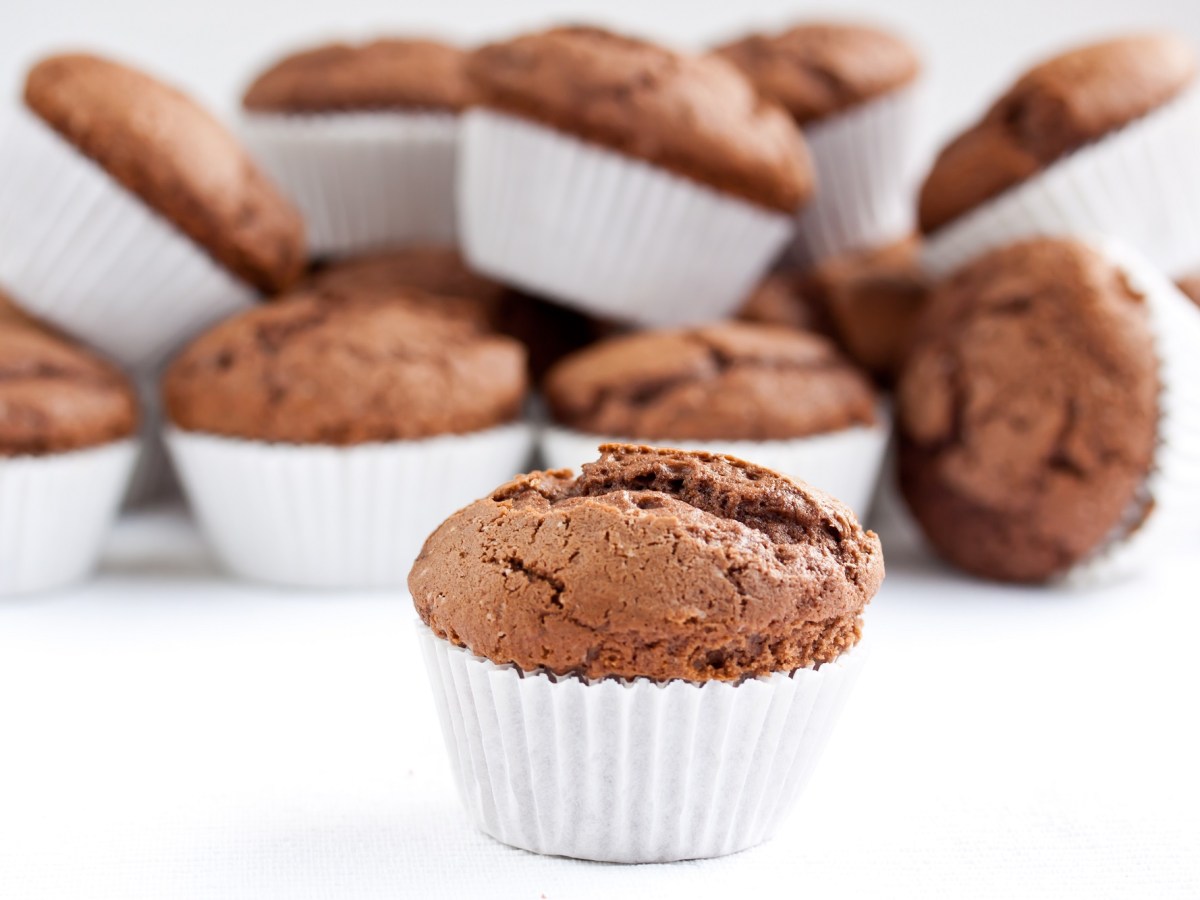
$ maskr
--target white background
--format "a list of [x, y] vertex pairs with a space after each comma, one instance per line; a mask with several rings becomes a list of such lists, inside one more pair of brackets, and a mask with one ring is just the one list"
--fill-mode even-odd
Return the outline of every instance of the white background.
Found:
[[[95, 584], [62, 594], [0, 602], [0, 898], [208, 898], [474, 896], [493, 898], [668, 896], [1087, 897], [1200, 897], [1200, 779], [1195, 635], [1200, 632], [1200, 597], [1192, 567], [1200, 527], [1166, 550], [1143, 578], [1101, 590], [1061, 592], [983, 586], [930, 562], [895, 526], [884, 532], [890, 575], [867, 620], [873, 658], [814, 782], [784, 832], [771, 845], [719, 862], [631, 868], [542, 859], [503, 847], [473, 832], [456, 803], [411, 629], [406, 596], [297, 594], [237, 585], [221, 579], [178, 512], [124, 522]], [[481, 39], [554, 19], [597, 20], [696, 45], [808, 11], [805, 4], [653, 2], [383, 2], [379, 0], [41, 2], [1, 0], [0, 90], [15, 96], [26, 64], [49, 47], [96, 47], [139, 61], [227, 110], [251, 72], [277, 49], [330, 34], [366, 34], [383, 27]], [[1049, 48], [1133, 26], [1174, 26], [1200, 40], [1200, 7], [1194, 0], [969, 2], [860, 0], [836, 8], [882, 16], [925, 47], [934, 84], [933, 135], [960, 121], [1024, 64]]]

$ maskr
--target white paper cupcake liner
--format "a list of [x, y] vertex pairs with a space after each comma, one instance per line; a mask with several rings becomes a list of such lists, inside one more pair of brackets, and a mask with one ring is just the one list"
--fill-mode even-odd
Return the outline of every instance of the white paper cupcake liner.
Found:
[[242, 131], [249, 150], [302, 212], [307, 225], [311, 250], [318, 256], [343, 256], [378, 248], [417, 242], [448, 243], [456, 238], [455, 179], [460, 117], [454, 113], [384, 111], [301, 115], [251, 114], [244, 117]]
[[[1131, 287], [1145, 297], [1161, 368], [1160, 414], [1157, 451], [1145, 490], [1153, 505], [1143, 524], [1130, 534], [1114, 538], [1089, 559], [1073, 568], [1065, 580], [1078, 584], [1088, 584], [1120, 578], [1156, 560], [1159, 547], [1181, 530], [1193, 529], [1200, 502], [1200, 313], [1189, 299], [1140, 252], [1112, 238], [1094, 237], [1087, 241], [1122, 269]], [[1140, 515], [1140, 507], [1130, 515]]]
[[459, 219], [463, 249], [471, 265], [482, 273], [599, 316], [647, 326], [668, 326], [724, 318], [736, 309], [785, 244], [794, 225], [790, 217], [723, 194], [649, 164], [528, 121], [477, 107], [464, 114], [458, 187]]
[[1110, 235], [1139, 250], [1168, 275], [1183, 275], [1196, 257], [1200, 243], [1200, 129], [1200, 89], [1196, 88], [1121, 130], [1079, 150], [930, 235], [924, 245], [923, 261], [932, 274], [944, 275], [992, 248], [1037, 235], [1064, 236]]
[[883, 411], [874, 426], [857, 426], [837, 432], [787, 440], [753, 441], [706, 441], [664, 440], [646, 441], [641, 439], [597, 436], [551, 424], [541, 431], [540, 446], [543, 462], [549, 468], [568, 468], [578, 471], [581, 466], [598, 458], [600, 444], [610, 442], [644, 444], [728, 454], [807, 483], [828, 493], [845, 503], [862, 519], [867, 515], [880, 475], [889, 440], [889, 416]]
[[162, 362], [176, 347], [213, 323], [250, 306], [256, 292], [211, 259], [205, 252], [31, 113], [19, 106], [4, 117], [0, 143], [0, 284], [23, 308], [135, 370], [147, 371]]
[[137, 454], [137, 441], [125, 440], [94, 448], [51, 455], [0, 458], [0, 596], [53, 589], [81, 580], [93, 570], [124, 491]]
[[794, 263], [803, 268], [846, 253], [886, 245], [911, 233], [914, 227], [914, 204], [913, 193], [923, 95], [922, 83], [917, 82], [803, 129], [813, 159], [817, 181], [817, 195], [799, 214], [797, 233], [789, 253]]
[[419, 635], [461, 797], [476, 826], [499, 841], [539, 853], [611, 862], [642, 863], [722, 856], [768, 840], [794, 804], [809, 778], [863, 663], [861, 646], [822, 666], [733, 684], [604, 680], [592, 683], [497, 665], [446, 642], [418, 623]]
[[227, 570], [251, 580], [291, 586], [336, 588], [404, 587], [412, 563], [427, 536], [451, 513], [486, 494], [526, 468], [534, 440], [528, 424], [516, 423], [470, 434], [342, 447], [276, 444], [205, 435], [167, 428], [167, 444], [189, 501], [209, 544]]

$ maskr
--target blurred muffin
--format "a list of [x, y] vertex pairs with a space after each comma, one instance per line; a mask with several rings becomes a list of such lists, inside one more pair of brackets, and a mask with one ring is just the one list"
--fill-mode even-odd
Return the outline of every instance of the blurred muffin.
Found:
[[920, 192], [919, 225], [928, 237], [927, 261], [940, 274], [993, 247], [1038, 234], [1110, 234], [1138, 248], [1171, 274], [1193, 259], [1200, 242], [1200, 215], [1192, 198], [1200, 195], [1200, 158], [1177, 150], [1200, 139], [1200, 107], [1196, 90], [1197, 55], [1185, 41], [1168, 33], [1124, 37], [1071, 50], [1030, 69], [990, 107], [982, 119], [948, 143], [937, 158]]
[[803, 275], [793, 270], [786, 269], [772, 272], [763, 279], [746, 298], [737, 314], [738, 320], [764, 325], [774, 325], [832, 336], [832, 323], [824, 306], [805, 288]]
[[[525, 475], [451, 516], [427, 541], [408, 578], [430, 671], [465, 803], [479, 827], [501, 840], [536, 852], [622, 862], [645, 862], [722, 855], [768, 838], [800, 787], [786, 775], [802, 758], [807, 768], [829, 725], [821, 716], [794, 716], [817, 690], [835, 706], [856, 659], [864, 610], [885, 574], [879, 543], [840, 502], [814, 489], [733, 457], [611, 444], [575, 478], [563, 471]], [[496, 740], [470, 741], [468, 721], [497, 722]], [[652, 762], [655, 758], [689, 760], [686, 779]], [[759, 812], [749, 817], [723, 814], [724, 801]], [[755, 759], [755, 779], [729, 759]]]
[[341, 256], [402, 243], [451, 240], [455, 233], [454, 185], [460, 113], [472, 99], [464, 71], [465, 51], [428, 38], [386, 38], [356, 45], [328, 44], [291, 54], [273, 64], [250, 84], [243, 98], [245, 132], [251, 148], [305, 214], [314, 254]]
[[478, 486], [521, 469], [531, 448], [530, 430], [520, 419], [527, 386], [524, 351], [517, 342], [441, 316], [420, 313], [390, 297], [357, 296], [335, 303], [305, 294], [233, 318], [199, 338], [174, 360], [164, 380], [165, 405], [172, 427], [167, 440], [196, 513], [221, 561], [233, 572], [256, 580], [311, 586], [384, 586], [402, 583], [408, 563], [433, 524], [481, 490]]
[[1066, 239], [1040, 239], [991, 251], [935, 289], [899, 383], [897, 396], [901, 490], [936, 552], [970, 573], [996, 580], [1038, 582], [1080, 573], [1155, 535], [1176, 497], [1173, 455], [1189, 445], [1197, 391], [1175, 363], [1195, 350], [1176, 351], [1173, 341], [1198, 339], [1200, 323], [1187, 302], [1152, 267]]
[[0, 172], [7, 200], [0, 212], [0, 282], [27, 311], [135, 368], [149, 370], [182, 341], [215, 320], [247, 305], [256, 293], [283, 290], [300, 277], [306, 256], [301, 219], [220, 123], [183, 94], [132, 68], [90, 54], [51, 56], [32, 67], [25, 82], [24, 102], [0, 143]]
[[132, 387], [117, 369], [76, 345], [6, 314], [0, 314], [0, 495], [5, 501], [0, 519], [0, 595], [50, 589], [78, 581], [93, 569], [136, 457], [137, 408]]
[[1200, 305], [1200, 274], [1180, 279], [1177, 283], [1182, 292], [1198, 305]]
[[898, 35], [859, 23], [802, 23], [776, 34], [753, 34], [718, 47], [715, 52], [741, 68], [763, 95], [781, 103], [803, 129], [812, 154], [818, 187], [816, 198], [801, 213], [792, 256], [801, 266], [895, 240], [912, 228], [910, 190], [919, 136], [918, 90], [921, 62], [916, 50]]
[[732, 312], [787, 239], [791, 216], [812, 192], [812, 175], [801, 135], [782, 109], [762, 101], [747, 80], [723, 59], [687, 55], [644, 41], [588, 27], [567, 27], [529, 34], [478, 49], [468, 61], [468, 74], [480, 102], [467, 113], [460, 196], [464, 252], [472, 266], [499, 279], [604, 318], [648, 325], [719, 318]]
[[543, 456], [552, 468], [578, 467], [604, 440], [619, 439], [732, 453], [810, 482], [843, 498], [852, 508], [864, 510], [876, 480], [887, 433], [872, 384], [825, 339], [809, 333], [743, 323], [721, 323], [684, 330], [635, 333], [605, 340], [560, 361], [548, 374], [542, 388], [554, 424], [543, 433]]

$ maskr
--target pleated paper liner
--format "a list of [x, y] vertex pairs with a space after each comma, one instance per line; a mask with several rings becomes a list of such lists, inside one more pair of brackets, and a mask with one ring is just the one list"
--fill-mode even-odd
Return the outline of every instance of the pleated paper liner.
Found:
[[600, 444], [609, 442], [643, 444], [728, 454], [807, 483], [832, 495], [847, 505], [861, 518], [866, 517], [880, 475], [890, 435], [890, 416], [881, 410], [879, 421], [874, 426], [858, 426], [835, 432], [788, 440], [754, 441], [731, 440], [727, 441], [647, 440], [593, 435], [552, 424], [545, 426], [541, 433], [541, 457], [547, 468], [568, 468], [577, 471], [584, 464], [598, 458]]
[[0, 596], [53, 589], [79, 582], [93, 570], [124, 493], [138, 450], [136, 440], [125, 440], [94, 448], [48, 455], [0, 458]]
[[804, 131], [817, 174], [817, 194], [799, 214], [797, 232], [789, 254], [794, 264], [804, 268], [847, 253], [886, 245], [911, 234], [914, 226], [914, 184], [924, 87], [918, 82], [806, 127]]
[[314, 255], [343, 257], [370, 250], [416, 242], [451, 243], [456, 237], [455, 181], [459, 135], [459, 115], [450, 113], [365, 112], [299, 115], [249, 114], [243, 118], [242, 133], [253, 155], [303, 213]]
[[733, 684], [604, 680], [596, 682], [497, 665], [449, 643], [418, 622], [418, 630], [452, 766], [467, 813], [482, 831], [505, 843], [538, 853], [620, 863], [645, 863], [720, 856], [752, 847], [770, 838], [793, 806], [813, 771], [862, 665], [864, 650], [858, 646], [827, 665]]
[[529, 425], [517, 423], [469, 434], [341, 447], [266, 443], [167, 429], [166, 440], [175, 466], [202, 531], [224, 567], [244, 579], [282, 585], [331, 588], [404, 587], [410, 567], [426, 537], [448, 516], [526, 469], [534, 440]]
[[215, 322], [249, 307], [256, 292], [215, 262], [199, 247], [23, 107], [16, 107], [4, 118], [0, 144], [0, 283], [26, 310], [84, 342], [92, 345], [134, 371], [150, 371], [182, 343]]
[[1183, 275], [1196, 258], [1200, 244], [1200, 116], [1200, 88], [1193, 88], [1173, 101], [1116, 132], [1057, 161], [1043, 171], [936, 231], [926, 239], [923, 261], [933, 275], [945, 275], [992, 248], [1039, 235], [1064, 236], [1109, 235], [1139, 250], [1168, 275]]
[[482, 273], [595, 315], [646, 326], [676, 325], [725, 318], [736, 309], [782, 249], [794, 228], [791, 217], [723, 194], [649, 164], [528, 121], [478, 107], [464, 114], [458, 196], [461, 239], [468, 262]]

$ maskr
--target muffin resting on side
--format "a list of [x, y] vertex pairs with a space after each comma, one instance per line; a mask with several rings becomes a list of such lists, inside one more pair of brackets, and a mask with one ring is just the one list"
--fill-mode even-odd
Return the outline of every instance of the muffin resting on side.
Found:
[[94, 567], [103, 539], [113, 519], [136, 456], [137, 406], [132, 385], [117, 369], [82, 348], [22, 320], [0, 317], [0, 496], [5, 499], [0, 521], [0, 595], [54, 588], [81, 579]]
[[454, 185], [460, 114], [473, 97], [464, 72], [465, 51], [442, 42], [418, 38], [384, 38], [357, 45], [329, 44], [287, 55], [256, 77], [243, 96], [245, 134], [255, 154], [291, 195], [309, 222], [313, 251], [319, 256], [343, 256], [401, 243], [450, 240], [455, 234]]
[[430, 524], [475, 494], [479, 483], [521, 468], [532, 439], [520, 416], [527, 386], [524, 350], [515, 342], [448, 318], [415, 312], [411, 305], [372, 295], [334, 303], [303, 294], [228, 320], [193, 343], [174, 360], [164, 380], [165, 405], [173, 428], [167, 437], [190, 497], [225, 565], [248, 577], [276, 582], [333, 586], [395, 584]]
[[[800, 786], [782, 775], [802, 757], [806, 768], [829, 722], [794, 714], [824, 689], [841, 696], [861, 633], [863, 610], [883, 581], [883, 559], [878, 540], [838, 500], [732, 456], [607, 444], [577, 478], [562, 470], [524, 475], [450, 517], [427, 541], [408, 578], [436, 693], [445, 714], [447, 742], [456, 747], [463, 798], [481, 828], [501, 840], [540, 852], [619, 861], [655, 861], [730, 853], [768, 838]], [[661, 754], [690, 760], [689, 777], [681, 780], [649, 762]], [[496, 721], [500, 730], [482, 741], [471, 737], [483, 723]], [[754, 812], [725, 815], [717, 798]], [[487, 815], [476, 797], [503, 797]], [[759, 798], [779, 791], [781, 803], [760, 804]], [[569, 772], [575, 787], [567, 787], [555, 772]], [[719, 755], [699, 749], [700, 743], [721, 748]], [[452, 685], [466, 685], [467, 700]]]
[[832, 491], [860, 511], [868, 501], [878, 472], [887, 432], [873, 385], [829, 341], [817, 335], [780, 328], [732, 322], [674, 331], [646, 332], [610, 338], [564, 359], [548, 373], [543, 390], [555, 425], [544, 433], [543, 451], [549, 464], [558, 467], [577, 467], [604, 440], [623, 439], [733, 453]]
[[465, 255], [479, 271], [599, 316], [642, 324], [668, 324], [716, 318], [732, 311], [787, 238], [790, 217], [812, 192], [812, 174], [802, 137], [783, 110], [762, 100], [737, 69], [716, 57], [693, 56], [595, 28], [567, 26], [480, 47], [468, 60], [468, 74], [479, 101], [466, 115], [459, 197]]

